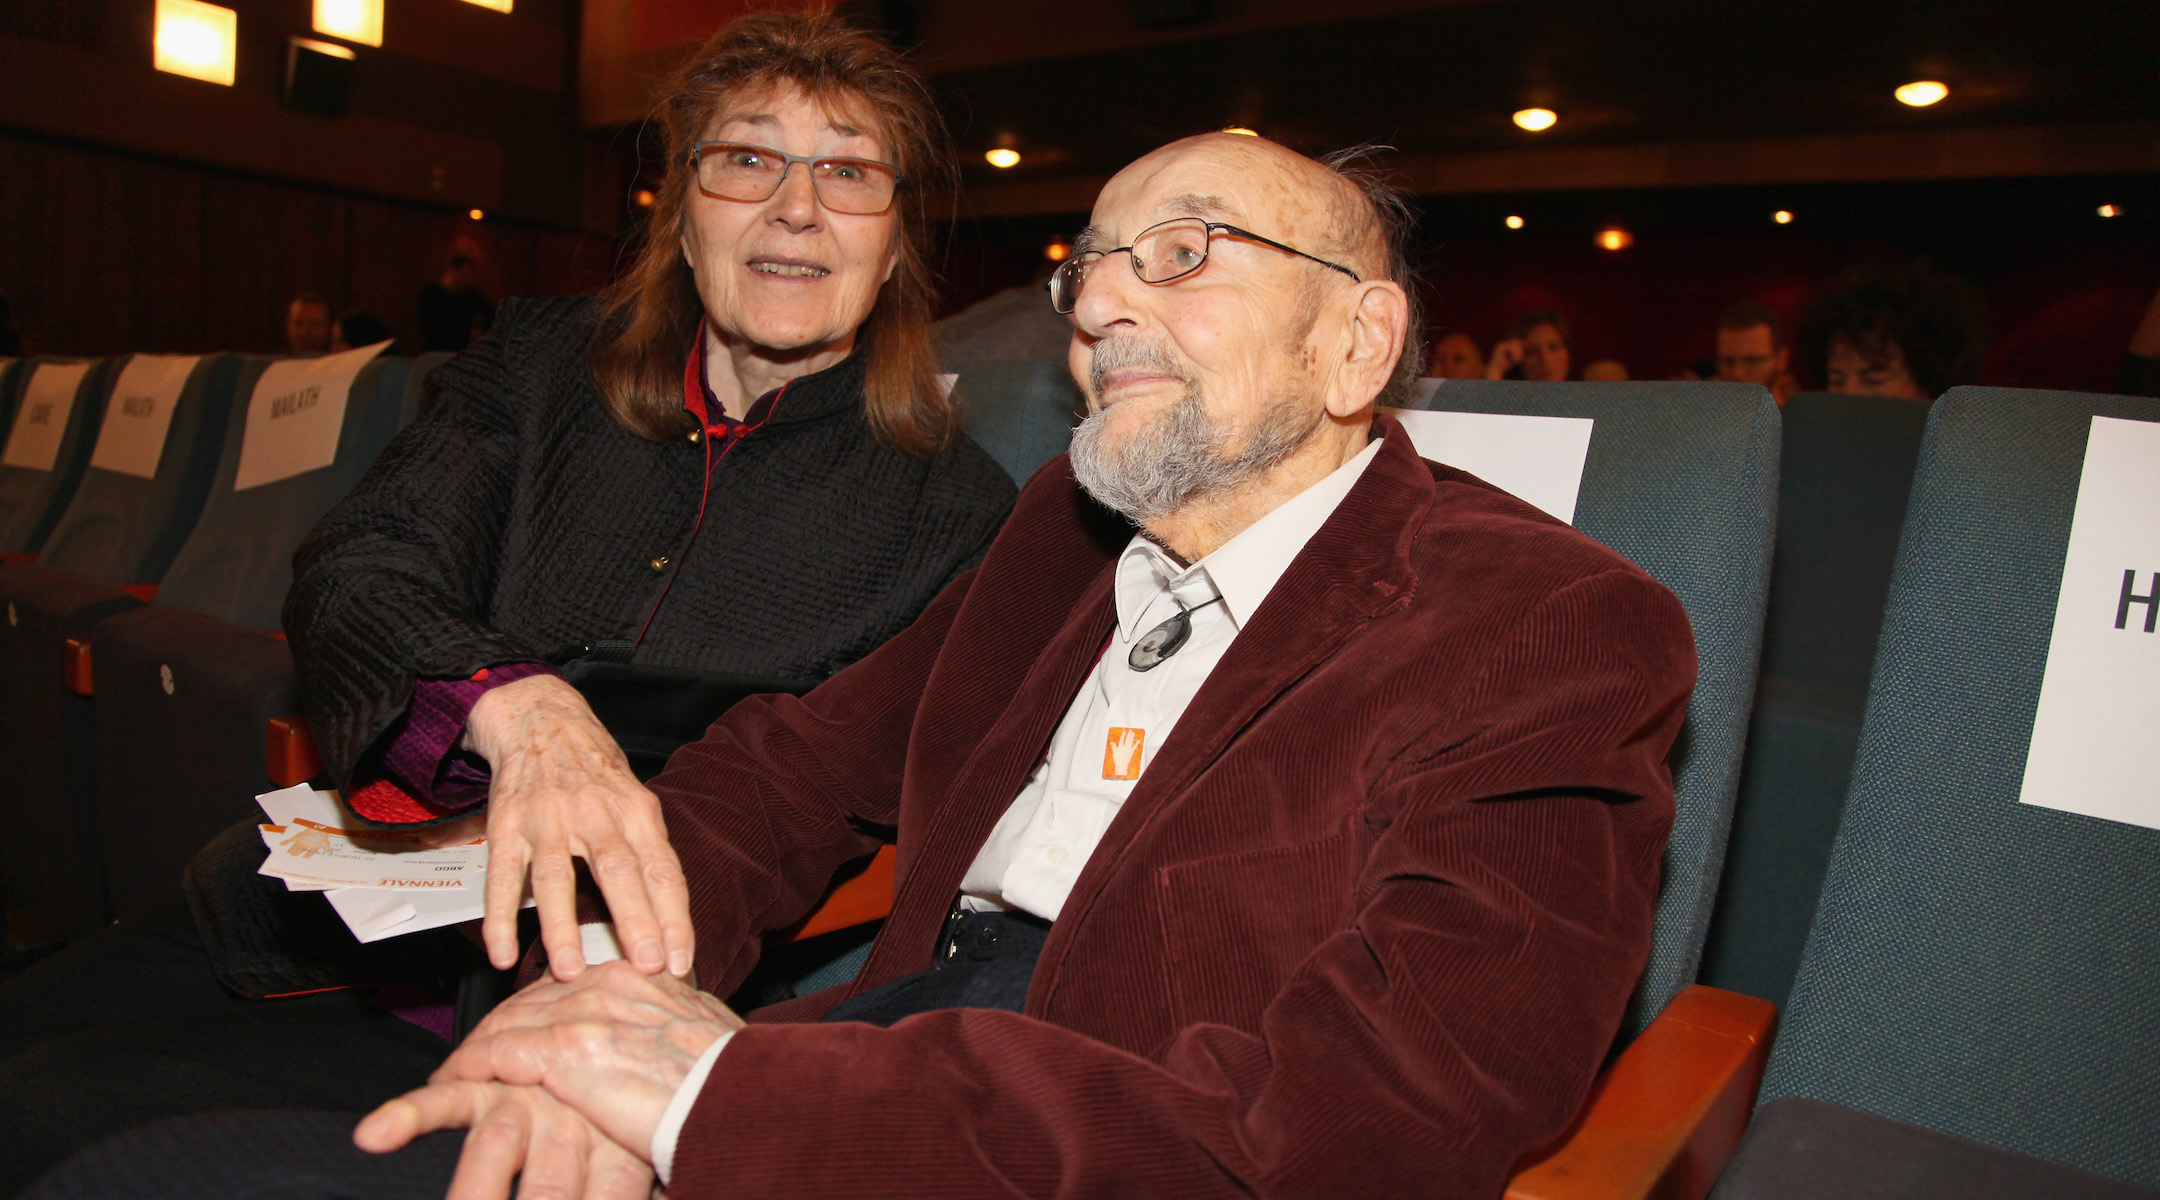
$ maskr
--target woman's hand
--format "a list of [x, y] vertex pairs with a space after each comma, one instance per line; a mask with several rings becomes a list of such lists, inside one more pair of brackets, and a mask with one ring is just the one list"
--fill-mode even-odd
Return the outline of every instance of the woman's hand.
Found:
[[556, 676], [541, 674], [487, 691], [470, 712], [468, 730], [473, 749], [489, 761], [493, 775], [486, 826], [489, 850], [483, 935], [491, 961], [500, 969], [516, 965], [516, 918], [529, 868], [552, 974], [562, 980], [575, 979], [584, 968], [575, 904], [575, 857], [585, 859], [610, 908], [617, 936], [632, 964], [642, 971], [686, 975], [692, 966], [693, 938], [684, 873], [667, 837], [657, 798], [633, 777], [622, 751], [576, 690]]
[[1485, 377], [1489, 380], [1505, 379], [1507, 371], [1522, 364], [1525, 353], [1524, 341], [1518, 338], [1507, 338], [1496, 344], [1486, 366]]

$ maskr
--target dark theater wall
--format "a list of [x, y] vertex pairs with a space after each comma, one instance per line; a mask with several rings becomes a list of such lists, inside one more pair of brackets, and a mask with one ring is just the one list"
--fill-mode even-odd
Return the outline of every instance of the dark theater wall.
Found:
[[439, 208], [259, 178], [140, 156], [0, 133], [0, 291], [12, 304], [15, 325], [43, 352], [88, 355], [127, 352], [273, 351], [283, 347], [283, 308], [299, 290], [320, 291], [337, 309], [362, 308], [385, 319], [407, 353], [418, 349], [413, 303], [456, 245], [483, 262], [483, 289], [492, 296], [542, 296], [592, 291], [607, 280], [616, 246], [609, 236], [490, 219], [477, 222]]

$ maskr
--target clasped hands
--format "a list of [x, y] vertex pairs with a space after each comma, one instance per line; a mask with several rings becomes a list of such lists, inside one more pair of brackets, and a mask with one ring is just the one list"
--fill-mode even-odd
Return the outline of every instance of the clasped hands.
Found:
[[502, 1004], [477, 1027], [422, 1088], [384, 1104], [359, 1123], [353, 1139], [362, 1150], [384, 1154], [436, 1129], [470, 1129], [447, 1200], [499, 1200], [522, 1173], [519, 1194], [596, 1200], [646, 1200], [654, 1181], [651, 1144], [667, 1107], [693, 1066], [714, 1041], [744, 1024], [723, 1002], [668, 974], [649, 975], [619, 960], [593, 967], [570, 982], [544, 978]]

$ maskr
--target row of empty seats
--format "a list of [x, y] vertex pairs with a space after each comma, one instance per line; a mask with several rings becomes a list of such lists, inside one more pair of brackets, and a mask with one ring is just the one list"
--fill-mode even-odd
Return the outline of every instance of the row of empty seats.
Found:
[[[2160, 1016], [2148, 999], [2160, 929], [2160, 834], [2016, 803], [2087, 425], [2094, 414], [2160, 421], [2160, 401], [1960, 388], [1933, 406], [1857, 397], [1798, 396], [1781, 413], [1762, 390], [1738, 385], [1447, 383], [1419, 408], [1592, 420], [1573, 521], [1675, 590], [1695, 625], [1702, 674], [1674, 760], [1678, 805], [1649, 966], [1581, 1129], [1515, 1181], [1513, 1196], [1703, 1194], [1713, 1186], [1759, 1097], [1774, 1104], [1718, 1186], [1720, 1196], [1770, 1195], [1782, 1172], [1833, 1169], [1808, 1157], [1836, 1138], [1877, 1146], [1870, 1170], [1917, 1162], [1953, 1172], [1972, 1140], [2004, 1156], [1987, 1170], [2054, 1189], [2160, 1186], [2152, 1117], [2160, 1108]], [[312, 768], [289, 760], [274, 780], [265, 761], [269, 720], [291, 713], [290, 660], [270, 630], [286, 582], [251, 551], [210, 551], [223, 524], [256, 528], [283, 572], [292, 547], [418, 404], [421, 367], [382, 358], [355, 377], [338, 458], [307, 491], [266, 502], [233, 484], [263, 360], [223, 357], [196, 365], [206, 399], [227, 373], [216, 455], [197, 517], [161, 577], [128, 579], [64, 561], [62, 534], [103, 476], [90, 465], [51, 524], [35, 570], [7, 567], [6, 706], [0, 757], [15, 777], [1, 822], [11, 902], [48, 913], [70, 934], [177, 891], [179, 864], [266, 786]], [[1018, 480], [1063, 447], [1077, 397], [1061, 362], [959, 364], [974, 434]], [[102, 363], [81, 374], [80, 422], [124, 367]], [[88, 696], [65, 686], [68, 638], [89, 649]], [[876, 877], [864, 877], [853, 909], [816, 929], [881, 912]], [[0, 415], [10, 428], [27, 379], [19, 366]], [[0, 511], [0, 528], [28, 527], [27, 503]], [[809, 984], [842, 979], [857, 963], [841, 959]], [[1947, 619], [1943, 604], [1978, 604], [1982, 616]], [[1772, 1054], [1773, 1003], [1790, 1005]], [[120, 585], [160, 584], [152, 605]], [[384, 423], [356, 428], [363, 407]], [[18, 479], [0, 472], [10, 506]]]

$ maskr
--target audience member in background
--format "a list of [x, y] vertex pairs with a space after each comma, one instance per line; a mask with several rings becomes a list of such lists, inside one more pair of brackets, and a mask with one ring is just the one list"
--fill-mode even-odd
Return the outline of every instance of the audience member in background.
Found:
[[1429, 377], [1441, 379], [1485, 379], [1485, 363], [1476, 341], [1466, 332], [1456, 329], [1446, 331], [1432, 343], [1426, 372]]
[[938, 359], [949, 370], [963, 363], [1026, 360], [1062, 361], [1071, 336], [1070, 323], [1046, 309], [1044, 286], [1055, 264], [1046, 263], [1032, 282], [997, 292], [936, 323], [932, 336]]
[[429, 375], [430, 405], [299, 548], [285, 615], [304, 709], [333, 780], [362, 819], [435, 824], [440, 839], [488, 837], [486, 960], [452, 929], [358, 947], [318, 895], [261, 888], [259, 836], [243, 827], [217, 840], [190, 868], [204, 923], [181, 911], [113, 927], [0, 988], [0, 1196], [79, 1146], [127, 1124], [199, 1108], [304, 1105], [361, 1111], [422, 1082], [449, 1051], [450, 996], [363, 986], [251, 1001], [221, 990], [211, 955], [239, 942], [260, 996], [337, 984], [480, 982], [519, 962], [518, 907], [529, 869], [546, 959], [563, 980], [584, 970], [572, 869], [589, 865], [628, 958], [640, 971], [686, 974], [694, 964], [688, 894], [656, 797], [632, 774], [624, 749], [553, 663], [588, 646], [614, 649], [645, 692], [722, 675], [814, 683], [878, 649], [986, 551], [1017, 494], [998, 463], [958, 431], [929, 347], [928, 204], [956, 181], [950, 145], [930, 93], [892, 48], [829, 14], [740, 18], [686, 60], [660, 104], [669, 167], [640, 257], [602, 297], [511, 302], [493, 333]]
[[338, 319], [330, 348], [335, 353], [390, 340], [392, 336], [385, 322], [372, 314], [356, 310], [347, 313]]
[[1585, 365], [1582, 377], [1585, 382], [1617, 382], [1626, 381], [1631, 377], [1625, 364], [1615, 359], [1600, 359]]
[[1568, 325], [1562, 316], [1555, 310], [1535, 310], [1519, 317], [1494, 349], [1485, 369], [1486, 378], [1555, 382], [1568, 380], [1571, 370], [1572, 340]]
[[1959, 278], [1930, 270], [1923, 262], [1889, 267], [1858, 267], [1847, 271], [1817, 302], [1804, 324], [1800, 343], [1806, 366], [1831, 392], [1931, 400], [1956, 384], [1968, 381], [1980, 368], [1984, 337], [1984, 306], [1979, 290]]
[[12, 326], [11, 309], [5, 297], [0, 295], [0, 357], [18, 357], [22, 355], [22, 339]]
[[2160, 294], [2156, 294], [2140, 325], [2133, 335], [2118, 381], [2118, 392], [2129, 395], [2160, 396]]
[[454, 253], [440, 278], [422, 288], [418, 301], [418, 317], [423, 351], [461, 351], [492, 328], [496, 307], [478, 289], [478, 266], [472, 258], [462, 253]]
[[1771, 390], [1780, 405], [1798, 388], [1790, 370], [1790, 350], [1783, 321], [1775, 309], [1759, 302], [1750, 301], [1733, 304], [1720, 315], [1716, 335], [1716, 380], [1761, 384]]
[[285, 330], [288, 352], [293, 355], [309, 357], [322, 355], [330, 349], [333, 333], [330, 303], [319, 294], [304, 291], [289, 303], [285, 320]]

